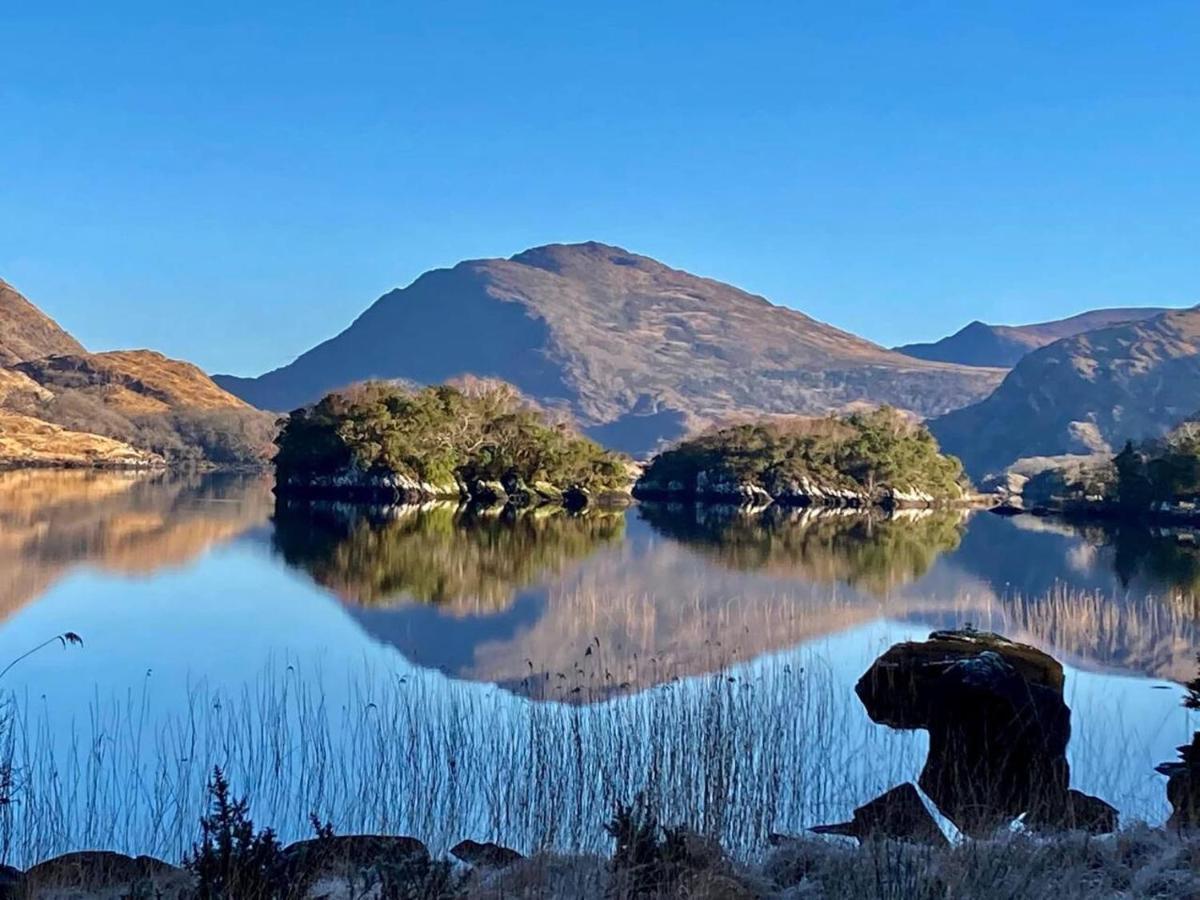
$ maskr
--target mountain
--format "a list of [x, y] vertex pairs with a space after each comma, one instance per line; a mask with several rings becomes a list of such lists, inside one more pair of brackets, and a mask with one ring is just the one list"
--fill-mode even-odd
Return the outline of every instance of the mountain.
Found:
[[1161, 435], [1200, 407], [1200, 307], [1196, 308], [1166, 312], [1154, 318], [1109, 327], [1063, 339], [1030, 353], [1017, 364], [994, 393], [979, 403], [945, 414], [928, 424], [945, 452], [959, 456], [973, 478], [1000, 470], [1021, 458], [1113, 452], [1127, 440]]
[[161, 465], [164, 461], [239, 464], [262, 462], [273, 450], [274, 419], [220, 388], [196, 366], [145, 350], [91, 353], [6, 283], [0, 281], [0, 355], [4, 360], [0, 377], [0, 465], [87, 465], [102, 466]]
[[0, 280], [0, 367], [7, 367], [20, 362], [56, 354], [82, 353], [85, 349], [51, 319], [39, 310], [5, 281]]
[[699, 426], [750, 413], [821, 413], [861, 402], [890, 404], [928, 416], [985, 396], [1003, 373], [912, 359], [733, 287], [671, 268], [652, 259], [598, 243], [536, 247], [508, 259], [473, 260], [422, 275], [408, 287], [385, 294], [342, 333], [302, 355], [291, 364], [257, 378], [215, 377], [219, 385], [262, 408], [288, 410], [316, 400], [329, 391], [361, 380], [398, 378], [433, 384], [463, 374], [503, 378], [544, 405], [570, 411], [591, 435], [607, 445], [640, 453]]
[[972, 322], [954, 334], [932, 343], [916, 343], [895, 347], [896, 351], [915, 358], [974, 366], [1011, 367], [1030, 352], [1058, 340], [1086, 332], [1119, 324], [1147, 319], [1169, 310], [1163, 308], [1116, 308], [1092, 310], [1065, 319], [1020, 326], [991, 325], [978, 321]]

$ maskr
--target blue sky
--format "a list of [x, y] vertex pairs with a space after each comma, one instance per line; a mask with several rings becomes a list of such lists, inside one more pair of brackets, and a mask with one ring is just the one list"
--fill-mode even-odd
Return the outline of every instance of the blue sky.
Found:
[[961, 3], [549, 2], [334, 4], [17, 3], [0, 0], [0, 273], [94, 349], [149, 346], [217, 371], [252, 374], [280, 364], [339, 330], [380, 294], [434, 267], [554, 241], [601, 239], [746, 288], [885, 344], [938, 337], [974, 318], [1000, 322], [1038, 321], [1101, 305], [1200, 303], [1200, 3]]

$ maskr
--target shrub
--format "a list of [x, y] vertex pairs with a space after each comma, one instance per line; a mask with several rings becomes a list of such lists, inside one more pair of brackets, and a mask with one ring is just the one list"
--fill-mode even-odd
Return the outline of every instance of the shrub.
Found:
[[209, 785], [210, 813], [201, 818], [202, 839], [183, 863], [197, 878], [197, 897], [202, 900], [270, 900], [284, 896], [289, 884], [286, 862], [280, 845], [272, 828], [256, 831], [245, 799], [232, 799], [228, 782], [220, 768], [215, 768]]

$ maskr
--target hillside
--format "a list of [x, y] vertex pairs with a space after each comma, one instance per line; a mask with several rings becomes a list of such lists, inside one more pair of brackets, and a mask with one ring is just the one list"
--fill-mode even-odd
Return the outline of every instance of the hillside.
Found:
[[136, 449], [126, 443], [96, 434], [68, 430], [40, 419], [0, 411], [0, 468], [14, 466], [89, 467], [109, 468], [150, 467], [162, 464], [163, 460], [155, 454]]
[[220, 388], [196, 366], [144, 350], [89, 353], [7, 284], [0, 282], [0, 306], [15, 318], [0, 323], [0, 348], [8, 362], [0, 371], [0, 465], [126, 465], [170, 462], [241, 464], [262, 462], [273, 452], [274, 416], [257, 410]]
[[384, 295], [343, 332], [280, 369], [254, 379], [216, 376], [219, 385], [262, 409], [287, 410], [315, 401], [331, 390], [367, 379], [400, 378], [430, 384], [468, 373], [505, 380], [544, 405], [568, 411], [602, 444], [640, 453], [697, 428], [750, 413], [812, 414], [841, 409], [856, 403], [884, 403], [932, 416], [986, 395], [1001, 380], [1002, 372], [911, 359], [720, 282], [698, 277], [614, 247], [589, 243], [540, 247], [505, 259], [476, 260], [424, 274], [409, 286]]
[[974, 366], [1011, 367], [1030, 352], [1058, 340], [1100, 328], [1151, 318], [1169, 310], [1163, 308], [1116, 308], [1092, 310], [1065, 319], [1020, 326], [991, 325], [978, 321], [972, 322], [954, 334], [932, 343], [916, 343], [895, 347], [896, 351], [915, 358]]
[[968, 472], [975, 478], [1000, 470], [1020, 458], [1068, 454], [1111, 453], [1129, 439], [1161, 436], [1200, 405], [1200, 308], [1167, 312], [1155, 318], [1101, 329], [1061, 340], [1035, 351], [1021, 360], [993, 394], [977, 404], [948, 413], [930, 422], [930, 428], [944, 450], [961, 458]]
[[7, 283], [0, 279], [0, 366], [7, 367], [20, 362], [56, 354], [83, 353], [84, 349], [79, 343]]

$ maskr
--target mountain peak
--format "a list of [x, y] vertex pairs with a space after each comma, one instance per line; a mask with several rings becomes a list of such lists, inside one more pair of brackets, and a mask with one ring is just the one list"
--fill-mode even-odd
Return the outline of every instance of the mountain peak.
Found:
[[859, 403], [888, 403], [927, 416], [981, 396], [999, 381], [999, 372], [913, 360], [730, 285], [675, 269], [617, 246], [590, 242], [537, 246], [507, 259], [476, 260], [421, 276], [405, 288], [387, 293], [341, 333], [282, 368], [254, 380], [217, 376], [219, 385], [262, 408], [285, 410], [314, 401], [330, 391], [369, 379], [438, 383], [466, 374], [505, 380], [544, 406], [568, 412], [594, 437], [620, 449], [640, 454], [693, 429], [740, 417], [768, 414], [819, 414]]
[[623, 248], [594, 241], [567, 244], [554, 243], [531, 248], [514, 255], [509, 261], [559, 274], [580, 267], [614, 265], [648, 270], [652, 268], [667, 268], [651, 258], [632, 253]]

